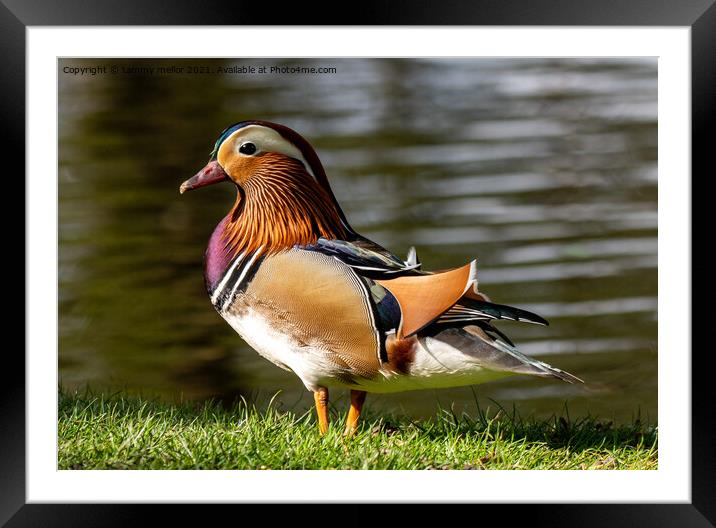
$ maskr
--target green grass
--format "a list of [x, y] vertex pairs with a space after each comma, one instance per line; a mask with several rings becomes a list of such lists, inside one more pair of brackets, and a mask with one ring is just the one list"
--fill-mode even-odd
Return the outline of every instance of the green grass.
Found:
[[616, 427], [589, 417], [572, 420], [567, 415], [542, 421], [522, 419], [501, 409], [491, 417], [481, 410], [476, 418], [443, 411], [432, 420], [417, 421], [406, 418], [364, 415], [357, 435], [347, 438], [341, 435], [344, 417], [332, 416], [332, 428], [324, 438], [319, 436], [313, 413], [281, 412], [270, 406], [264, 412], [241, 403], [228, 410], [215, 403], [170, 405], [134, 397], [106, 396], [84, 392], [74, 393], [62, 390], [59, 395], [58, 452], [58, 469], [657, 469], [657, 428], [636, 420], [632, 424]]

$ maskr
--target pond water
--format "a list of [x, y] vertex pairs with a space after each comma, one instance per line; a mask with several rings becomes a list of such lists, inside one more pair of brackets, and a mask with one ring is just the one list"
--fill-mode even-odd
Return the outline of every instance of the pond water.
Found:
[[[215, 398], [229, 402], [240, 396], [264, 406], [279, 389], [278, 405], [302, 412], [313, 400], [296, 376], [273, 366], [250, 349], [212, 309], [203, 286], [202, 257], [209, 235], [234, 201], [231, 185], [213, 186], [180, 197], [177, 186], [203, 166], [219, 132], [233, 122], [254, 118], [276, 121], [295, 129], [315, 145], [335, 193], [356, 230], [402, 256], [415, 244], [426, 270], [459, 266], [478, 256], [480, 287], [496, 302], [527, 308], [551, 320], [549, 328], [506, 322], [499, 325], [523, 351], [583, 378], [586, 386], [517, 376], [473, 387], [369, 396], [370, 407], [420, 417], [435, 416], [439, 405], [474, 414], [477, 400], [481, 407], [516, 409], [522, 416], [546, 417], [568, 408], [571, 417], [590, 414], [622, 423], [638, 416], [657, 422], [657, 59], [364, 59], [140, 60], [66, 59], [59, 62], [59, 374], [62, 387], [138, 393], [171, 401]], [[295, 65], [336, 68], [335, 74], [247, 74], [185, 73], [190, 67], [218, 67]], [[62, 69], [99, 65], [145, 69], [132, 73], [71, 75]], [[345, 391], [334, 391], [332, 398], [341, 410], [347, 403]], [[156, 71], [174, 66], [174, 73]]]

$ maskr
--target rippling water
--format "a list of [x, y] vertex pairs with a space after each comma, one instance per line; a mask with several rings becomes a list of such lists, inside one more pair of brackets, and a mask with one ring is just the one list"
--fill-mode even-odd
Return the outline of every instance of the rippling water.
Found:
[[[480, 286], [494, 301], [535, 311], [551, 320], [548, 328], [506, 322], [499, 326], [526, 352], [585, 379], [586, 387], [516, 376], [480, 386], [369, 397], [372, 408], [391, 409], [417, 416], [434, 415], [438, 405], [474, 412], [476, 396], [481, 406], [516, 408], [523, 415], [547, 416], [562, 412], [566, 400], [571, 416], [589, 413], [623, 422], [637, 415], [657, 419], [657, 59], [456, 59], [424, 60], [353, 59], [289, 60], [62, 60], [59, 75], [59, 361], [61, 385], [137, 392], [170, 400], [216, 398], [229, 401], [240, 395], [264, 405], [277, 390], [283, 408], [305, 409], [312, 401], [298, 379], [258, 357], [213, 310], [203, 289], [202, 256], [210, 232], [234, 201], [231, 186], [217, 186], [179, 197], [177, 186], [203, 166], [219, 132], [232, 122], [253, 118], [272, 120], [294, 128], [315, 145], [340, 203], [356, 229], [400, 255], [415, 244], [426, 269], [458, 266], [478, 256]], [[338, 73], [318, 75], [119, 75], [73, 76], [62, 73], [62, 67], [99, 64], [154, 66], [299, 64], [336, 67]], [[337, 390], [334, 399], [346, 404], [346, 395]]]

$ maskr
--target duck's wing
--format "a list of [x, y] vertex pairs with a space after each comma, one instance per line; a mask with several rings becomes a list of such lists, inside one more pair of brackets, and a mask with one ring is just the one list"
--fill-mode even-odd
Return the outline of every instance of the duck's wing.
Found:
[[[419, 269], [421, 265], [412, 247], [405, 262], [373, 241], [359, 236], [350, 241], [320, 239], [314, 244], [301, 248], [331, 256], [352, 268], [360, 276], [388, 292], [399, 308], [400, 318], [395, 327], [397, 338], [404, 338], [415, 334], [434, 323], [444, 326], [463, 326], [472, 322], [499, 319], [530, 322], [538, 324], [549, 324], [538, 315], [518, 308], [492, 303], [477, 288], [477, 269], [475, 260], [461, 267], [437, 272], [424, 272]], [[391, 319], [395, 318], [395, 310], [391, 309]]]
[[529, 311], [511, 306], [498, 304], [472, 298], [465, 296], [440, 316], [436, 321], [438, 323], [450, 324], [451, 323], [464, 324], [475, 321], [488, 320], [509, 320], [521, 322], [526, 322], [543, 325], [549, 325], [548, 321], [537, 314]]
[[441, 330], [433, 329], [431, 336], [436, 342], [440, 342], [460, 351], [476, 360], [483, 368], [493, 371], [499, 371], [533, 375], [543, 377], [553, 377], [569, 383], [584, 383], [581, 379], [567, 372], [521, 353], [502, 333], [498, 331], [487, 322], [478, 322], [459, 328], [445, 328]]
[[420, 264], [417, 260], [405, 262], [378, 244], [358, 235], [355, 239], [349, 241], [341, 240], [330, 240], [321, 238], [314, 244], [299, 247], [300, 248], [332, 256], [352, 268], [361, 275], [371, 279], [386, 278], [392, 278], [419, 273]]
[[460, 327], [480, 321], [509, 320], [547, 325], [547, 321], [539, 315], [522, 309], [490, 302], [477, 290], [477, 281], [476, 260], [462, 267], [430, 274], [423, 274], [375, 280], [375, 282], [390, 292], [400, 307], [401, 319], [395, 335], [400, 339], [416, 334], [432, 324]]
[[462, 267], [437, 273], [407, 276], [375, 280], [378, 284], [390, 292], [400, 306], [401, 319], [395, 335], [399, 338], [404, 338], [415, 334], [436, 320], [450, 309], [472, 288], [476, 294], [476, 262], [474, 261]]

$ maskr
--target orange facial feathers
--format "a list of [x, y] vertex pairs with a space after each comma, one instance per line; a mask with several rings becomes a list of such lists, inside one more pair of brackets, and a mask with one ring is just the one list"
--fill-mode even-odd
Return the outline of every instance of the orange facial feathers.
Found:
[[224, 231], [223, 239], [235, 256], [242, 252], [252, 252], [263, 246], [262, 254], [270, 254], [299, 245], [314, 244], [320, 236], [329, 239], [346, 237], [347, 233], [333, 200], [305, 169], [299, 161], [274, 153], [267, 153], [251, 160], [250, 170], [240, 184], [241, 190]]

